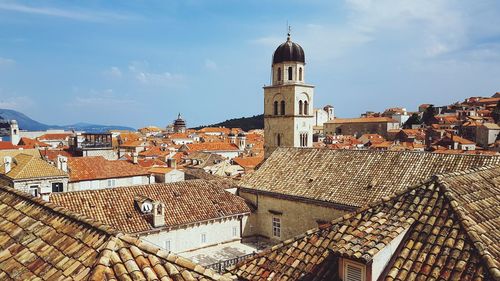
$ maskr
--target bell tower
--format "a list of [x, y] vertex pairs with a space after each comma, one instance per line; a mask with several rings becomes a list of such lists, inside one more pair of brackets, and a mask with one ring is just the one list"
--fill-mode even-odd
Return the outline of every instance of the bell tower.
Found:
[[287, 40], [276, 49], [273, 55], [272, 70], [272, 84], [264, 87], [264, 108], [265, 158], [269, 157], [276, 148], [281, 146], [286, 147], [312, 147], [312, 140], [314, 119], [313, 106], [314, 86], [305, 83], [305, 57], [303, 49], [299, 44], [292, 42], [290, 34], [288, 32]]

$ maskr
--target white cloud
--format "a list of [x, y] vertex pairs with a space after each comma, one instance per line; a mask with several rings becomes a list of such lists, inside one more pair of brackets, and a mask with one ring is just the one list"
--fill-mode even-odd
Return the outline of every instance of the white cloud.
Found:
[[204, 64], [206, 69], [211, 70], [217, 70], [218, 66], [217, 66], [216, 62], [213, 62], [215, 61], [209, 59], [205, 59], [205, 63]]
[[122, 72], [119, 67], [113, 66], [107, 70], [104, 71], [104, 74], [107, 76], [115, 78], [121, 78], [122, 76]]
[[114, 90], [112, 89], [97, 90], [91, 89], [88, 93], [84, 95], [80, 95], [76, 96], [72, 102], [68, 105], [72, 106], [81, 107], [87, 107], [114, 108], [124, 106], [134, 105], [135, 101], [126, 97], [115, 94]]
[[14, 3], [0, 3], [0, 10], [10, 11], [15, 12], [29, 14], [33, 14], [53, 17], [57, 17], [83, 21], [99, 22], [113, 20], [127, 20], [135, 18], [134, 16], [110, 12], [102, 12], [79, 10], [74, 9], [74, 10], [54, 8], [50, 7], [37, 7], [25, 5]]
[[14, 94], [5, 94], [0, 88], [0, 108], [5, 109], [10, 109], [22, 111], [33, 106], [34, 105], [34, 101], [30, 98], [25, 96], [17, 96]]
[[0, 57], [0, 66], [3, 66], [12, 65], [16, 63], [16, 61], [12, 59]]
[[162, 72], [153, 72], [149, 70], [149, 63], [146, 61], [134, 61], [128, 66], [129, 71], [134, 78], [139, 82], [144, 85], [167, 86], [171, 86], [176, 85], [184, 79], [183, 75], [178, 74], [174, 74], [168, 71]]

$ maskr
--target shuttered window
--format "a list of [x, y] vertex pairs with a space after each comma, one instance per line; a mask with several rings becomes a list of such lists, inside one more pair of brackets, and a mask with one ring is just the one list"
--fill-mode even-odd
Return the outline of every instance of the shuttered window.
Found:
[[364, 266], [359, 265], [347, 262], [345, 262], [344, 269], [344, 281], [364, 281]]

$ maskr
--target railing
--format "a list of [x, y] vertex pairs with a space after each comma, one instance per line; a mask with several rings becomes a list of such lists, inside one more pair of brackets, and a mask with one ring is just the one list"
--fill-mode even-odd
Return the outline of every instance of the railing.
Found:
[[205, 266], [207, 268], [213, 269], [214, 270], [221, 274], [225, 273], [226, 269], [231, 266], [236, 264], [241, 261], [246, 259], [247, 258], [255, 255], [255, 252], [246, 255], [222, 261]]

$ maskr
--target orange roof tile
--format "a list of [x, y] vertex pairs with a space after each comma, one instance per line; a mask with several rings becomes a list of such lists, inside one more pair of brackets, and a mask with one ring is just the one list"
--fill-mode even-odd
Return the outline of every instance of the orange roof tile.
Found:
[[48, 133], [36, 138], [39, 140], [64, 140], [68, 138], [68, 137], [72, 135], [72, 133]]
[[390, 123], [397, 123], [397, 121], [391, 118], [387, 117], [368, 117], [364, 118], [336, 118], [332, 120], [325, 123], [335, 124], [354, 123], [381, 123], [385, 122]]
[[113, 178], [128, 177], [144, 175], [148, 175], [147, 170], [144, 168], [126, 161], [120, 160], [107, 160], [103, 157], [97, 156], [95, 157], [73, 157], [68, 159], [68, 163], [70, 178], [70, 182], [89, 180]]
[[184, 145], [188, 148], [188, 151], [235, 151], [239, 150], [238, 146], [234, 144], [223, 142], [205, 142], [203, 143], [198, 143], [188, 144]]
[[233, 161], [237, 164], [241, 166], [246, 169], [253, 169], [265, 160], [263, 154], [262, 156], [248, 157], [239, 157], [233, 158]]

